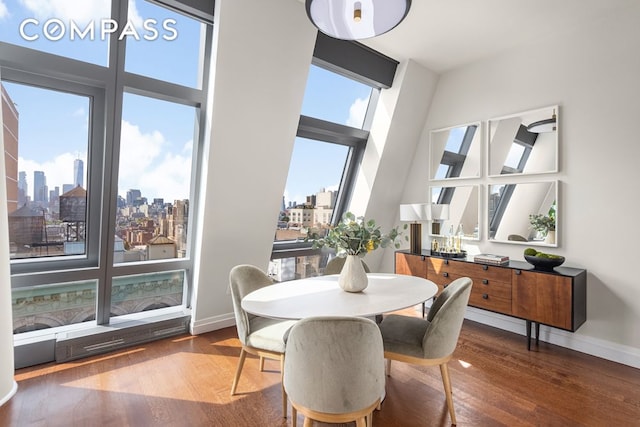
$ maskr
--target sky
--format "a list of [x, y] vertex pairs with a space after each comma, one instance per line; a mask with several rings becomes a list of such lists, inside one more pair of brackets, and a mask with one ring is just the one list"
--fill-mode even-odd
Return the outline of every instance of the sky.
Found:
[[[108, 35], [105, 31], [118, 24], [117, 34], [127, 37], [125, 70], [191, 87], [198, 87], [201, 25], [165, 9], [141, 0], [129, 0], [129, 20], [125, 23], [109, 21], [110, 0], [0, 0], [0, 41], [7, 42], [103, 66], [108, 64]], [[189, 198], [195, 109], [131, 94], [124, 94], [118, 193], [124, 198], [128, 189], [140, 189], [146, 199], [163, 198], [167, 201]], [[49, 191], [73, 182], [73, 160], [80, 157], [85, 163], [85, 174], [89, 167], [87, 163], [89, 119], [91, 103], [88, 97], [5, 82], [5, 86], [19, 113], [19, 170], [27, 173], [29, 195], [33, 198], [33, 170], [45, 171]], [[371, 88], [312, 65], [301, 114], [360, 128], [368, 105]], [[319, 144], [297, 138], [284, 197], [286, 201], [304, 202], [306, 197], [324, 189], [338, 189], [347, 152], [344, 147], [317, 150]]]
[[[361, 128], [366, 114], [372, 89], [365, 85], [315, 66], [311, 66], [301, 113], [303, 115], [357, 128]], [[323, 190], [338, 190], [348, 151], [344, 146], [333, 146], [329, 148], [324, 144], [303, 139], [297, 138], [292, 158], [284, 196], [286, 205], [292, 201], [299, 203], [305, 202], [307, 196]]]

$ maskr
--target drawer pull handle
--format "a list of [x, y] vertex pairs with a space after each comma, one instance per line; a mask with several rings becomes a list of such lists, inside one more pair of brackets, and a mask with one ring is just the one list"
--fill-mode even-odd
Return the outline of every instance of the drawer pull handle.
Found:
[[447, 259], [445, 259], [444, 262], [445, 265], [448, 265], [449, 264], [449, 260]]
[[482, 298], [486, 300], [489, 298], [488, 294], [484, 293], [486, 294], [482, 294]]
[[515, 270], [515, 274], [518, 275], [522, 274], [521, 273], [521, 270]]
[[483, 270], [488, 270], [488, 264], [487, 266], [486, 264], [482, 266]]
[[449, 276], [448, 272], [444, 272], [443, 275], [443, 277], [448, 277]]
[[483, 279], [482, 282], [483, 284], [487, 285], [488, 284], [488, 280], [487, 279]]

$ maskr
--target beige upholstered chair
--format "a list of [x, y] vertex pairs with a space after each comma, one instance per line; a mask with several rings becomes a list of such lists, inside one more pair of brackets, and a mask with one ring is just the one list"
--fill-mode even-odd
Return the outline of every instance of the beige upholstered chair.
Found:
[[[241, 306], [241, 301], [244, 296], [257, 289], [273, 284], [272, 280], [260, 269], [251, 265], [238, 265], [230, 271], [230, 286], [238, 334], [242, 347], [235, 376], [231, 388], [231, 395], [235, 394], [238, 383], [247, 353], [260, 357], [260, 370], [264, 370], [264, 358], [272, 359], [280, 361], [281, 377], [284, 370], [284, 357], [285, 345], [284, 338], [290, 328], [294, 325], [296, 321], [284, 321], [265, 318], [253, 315], [244, 311]], [[282, 386], [282, 393], [283, 415], [286, 419], [287, 407], [287, 398], [284, 386]]]
[[447, 364], [456, 348], [472, 286], [472, 279], [465, 277], [451, 282], [437, 298], [430, 309], [426, 319], [414, 317], [395, 315], [387, 315], [380, 326], [384, 344], [384, 356], [387, 360], [387, 375], [389, 375], [392, 360], [426, 366], [439, 365], [441, 372], [448, 407], [452, 424], [456, 424], [451, 385]]
[[[340, 274], [344, 265], [346, 258], [344, 257], [339, 257], [337, 256], [331, 259], [330, 259], [326, 266], [324, 271], [324, 275], [336, 274]], [[361, 261], [363, 266], [366, 273], [370, 273], [370, 269], [362, 259]]]
[[382, 340], [380, 332], [376, 324], [366, 318], [330, 316], [332, 317], [312, 317], [301, 320], [292, 327], [287, 340], [284, 379], [284, 385], [292, 406], [292, 425], [296, 427], [298, 411], [305, 416], [304, 427], [311, 426], [314, 421], [333, 423], [346, 423], [355, 421], [357, 427], [372, 426], [372, 412], [379, 404], [384, 391], [385, 378]]

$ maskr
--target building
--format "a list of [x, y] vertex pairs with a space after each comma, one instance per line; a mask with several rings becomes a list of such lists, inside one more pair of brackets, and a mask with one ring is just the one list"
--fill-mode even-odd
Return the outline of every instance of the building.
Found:
[[46, 177], [44, 171], [34, 171], [34, 188], [33, 201], [43, 207], [48, 201], [48, 190], [46, 182]]
[[2, 129], [4, 144], [5, 178], [7, 193], [7, 208], [10, 213], [15, 211], [26, 202], [26, 182], [24, 182], [24, 188], [21, 187], [23, 176], [18, 177], [18, 154], [19, 114], [12, 100], [2, 84], [0, 84], [0, 106], [3, 119]]
[[18, 206], [22, 206], [29, 201], [28, 190], [28, 186], [26, 176], [26, 172], [20, 171], [18, 175]]
[[84, 163], [81, 159], [78, 159], [74, 160], [74, 181], [73, 186], [76, 187], [81, 186], [79, 187], [84, 187]]

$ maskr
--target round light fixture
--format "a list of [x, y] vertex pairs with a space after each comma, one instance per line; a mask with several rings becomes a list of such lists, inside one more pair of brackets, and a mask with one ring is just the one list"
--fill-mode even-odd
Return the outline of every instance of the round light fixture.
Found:
[[556, 131], [557, 127], [557, 120], [555, 110], [554, 110], [551, 118], [533, 122], [527, 126], [527, 131], [534, 133], [538, 133], [551, 132]]
[[327, 35], [338, 39], [353, 40], [371, 38], [385, 33], [396, 27], [408, 14], [412, 0], [305, 0], [307, 14], [312, 23], [322, 32]]

